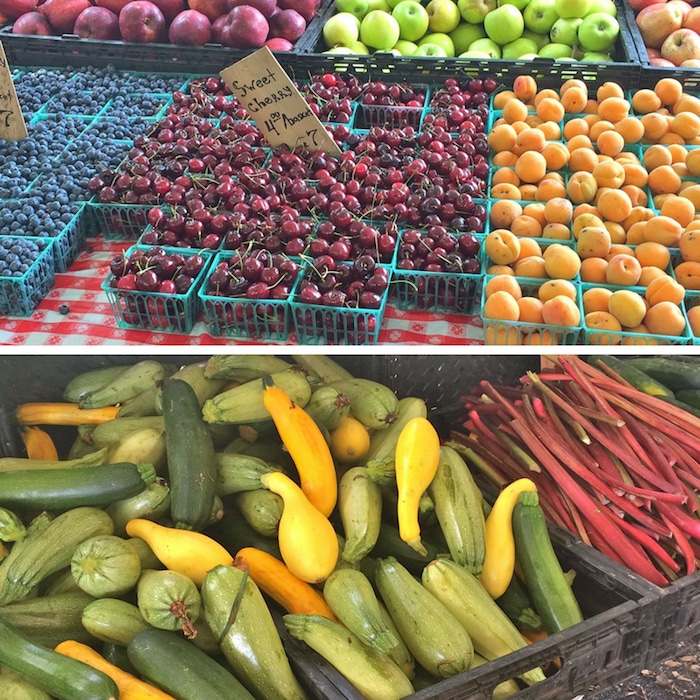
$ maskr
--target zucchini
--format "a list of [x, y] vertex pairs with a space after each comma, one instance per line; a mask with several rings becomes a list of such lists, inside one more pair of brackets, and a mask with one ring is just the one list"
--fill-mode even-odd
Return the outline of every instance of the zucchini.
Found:
[[327, 355], [319, 354], [297, 354], [292, 356], [295, 363], [306, 371], [317, 376], [323, 384], [329, 384], [335, 381], [353, 379], [353, 375], [335, 360]]
[[192, 387], [182, 379], [168, 379], [162, 389], [163, 416], [165, 424], [166, 449], [171, 496], [170, 513], [176, 527], [199, 530], [209, 523], [213, 509], [216, 489], [217, 467], [214, 444], [210, 433], [203, 420], [199, 401]]
[[153, 464], [155, 471], [161, 472], [166, 463], [166, 441], [165, 432], [162, 428], [147, 427], [138, 429], [125, 435], [109, 449], [109, 462], [131, 462], [136, 464], [145, 463]]
[[269, 537], [276, 537], [284, 506], [283, 498], [272, 491], [262, 488], [257, 490], [239, 492], [234, 498], [237, 507], [249, 525], [261, 535]]
[[93, 597], [82, 591], [75, 591], [34, 597], [14, 602], [8, 605], [0, 606], [0, 619], [12, 624], [19, 632], [34, 643], [52, 648], [57, 644], [67, 639], [88, 642], [93, 638], [82, 625], [81, 618], [86, 607], [94, 601]]
[[0, 593], [0, 605], [4, 605], [27, 596], [35, 586], [51, 574], [68, 566], [76, 548], [80, 543], [93, 536], [104, 534], [112, 534], [113, 527], [111, 519], [103, 510], [91, 507], [79, 507], [67, 511], [55, 517], [43, 530], [40, 536], [33, 538], [23, 546], [8, 568]]
[[262, 474], [280, 470], [278, 467], [273, 467], [263, 460], [253, 456], [237, 453], [224, 452], [215, 454], [215, 461], [217, 469], [216, 492], [220, 497], [235, 493], [263, 488], [260, 479]]
[[382, 384], [373, 380], [358, 378], [332, 382], [331, 386], [337, 389], [347, 397], [350, 402], [350, 414], [368, 428], [379, 430], [386, 429], [397, 420], [399, 411], [399, 400], [394, 391]]
[[273, 355], [245, 354], [220, 354], [211, 356], [206, 362], [204, 369], [204, 376], [209, 379], [223, 379], [229, 381], [244, 382], [261, 378], [266, 375], [283, 371], [291, 368], [290, 363]]
[[539, 502], [538, 493], [533, 491], [521, 493], [513, 512], [513, 533], [516, 545], [516, 557], [526, 586], [532, 597], [535, 608], [542, 619], [546, 631], [550, 634], [571, 627], [584, 619], [577, 600], [559, 562], [551, 542], [544, 514]]
[[326, 429], [331, 430], [338, 426], [343, 419], [349, 415], [350, 409], [350, 404], [348, 399], [340, 390], [327, 385], [320, 387], [313, 392], [309, 401], [305, 407], [305, 411], [311, 416], [316, 423], [325, 427]]
[[141, 417], [115, 418], [97, 425], [91, 434], [92, 443], [99, 448], [106, 447], [112, 448], [122, 440], [125, 435], [136, 430], [147, 428], [154, 428], [163, 431], [165, 427], [163, 416], [145, 416]]
[[662, 383], [653, 378], [651, 375], [630, 362], [629, 359], [622, 359], [607, 355], [601, 356], [596, 355], [588, 358], [587, 362], [593, 366], [597, 366], [601, 363], [607, 366], [635, 388], [647, 394], [664, 398], [674, 398], [674, 392]]
[[107, 461], [109, 453], [107, 449], [99, 449], [75, 459], [61, 460], [44, 460], [14, 457], [10, 457], [0, 458], [0, 472], [24, 470], [70, 469], [77, 468], [92, 467], [104, 465]]
[[68, 402], [73, 403], [79, 403], [84, 396], [101, 388], [116, 379], [128, 369], [130, 365], [115, 365], [86, 371], [77, 375], [70, 380], [63, 391], [63, 399]]
[[159, 387], [155, 384], [136, 396], [120, 404], [120, 408], [117, 417], [122, 418], [148, 416], [153, 416], [161, 414], [156, 407], [156, 399]]
[[23, 549], [30, 543], [38, 539], [55, 516], [45, 511], [43, 511], [32, 520], [27, 527], [25, 535], [23, 538], [14, 544], [9, 553], [0, 563], [0, 596], [9, 570], [13, 563], [19, 556]]
[[419, 575], [425, 565], [438, 556], [438, 546], [422, 538], [422, 543], [427, 551], [427, 555], [423, 556], [416, 551], [400, 538], [397, 526], [384, 522], [381, 525], [376, 543], [370, 554], [374, 557], [380, 558], [393, 557], [413, 574]]
[[0, 542], [14, 542], [23, 539], [26, 533], [26, 527], [20, 518], [12, 511], [4, 508], [0, 508]]
[[422, 585], [414, 576], [393, 557], [377, 560], [375, 583], [380, 596], [405, 643], [420, 666], [436, 678], [448, 678], [468, 670], [472, 663], [474, 650], [471, 638], [454, 614]]
[[105, 506], [122, 499], [131, 497], [139, 493], [155, 480], [155, 471], [151, 465], [144, 464], [138, 465], [125, 462], [77, 469], [22, 470], [0, 473], [0, 504], [9, 507], [18, 507], [26, 509], [39, 509], [62, 510], [84, 506]]
[[70, 565], [72, 575], [77, 585], [87, 593], [97, 598], [123, 595], [135, 586], [141, 573], [141, 564], [139, 556], [133, 547], [120, 537], [113, 535], [100, 535], [88, 539], [79, 544], [72, 556]]
[[411, 653], [401, 636], [385, 605], [378, 599], [380, 613], [384, 622], [387, 627], [398, 641], [397, 646], [390, 650], [387, 655], [390, 658], [395, 662], [410, 681], [415, 677], [415, 662]]
[[119, 692], [115, 682], [104, 674], [83, 663], [65, 656], [53, 650], [34, 643], [21, 634], [14, 626], [0, 618], [0, 664], [8, 667], [26, 678], [35, 685], [59, 700], [117, 700]]
[[[514, 625], [486, 591], [475, 576], [455, 562], [447, 559], [438, 559], [426, 566], [422, 575], [422, 584], [429, 591], [451, 611], [469, 634], [474, 646], [474, 651], [488, 660], [498, 659], [510, 653], [527, 647], [527, 642]], [[522, 678], [529, 686], [546, 679], [540, 668], [522, 674]]]
[[[214, 396], [221, 391], [228, 381], [224, 378], [208, 378], [205, 373], [207, 361], [196, 363], [185, 365], [172, 375], [170, 379], [176, 379], [184, 381], [190, 385], [197, 397], [200, 408], [206, 400]], [[156, 413], [161, 414], [163, 410], [162, 397], [162, 387], [157, 387], [155, 391], [155, 407]]]
[[344, 628], [341, 624], [319, 615], [307, 614], [289, 614], [282, 617], [286, 627], [294, 638], [301, 640], [325, 659], [367, 700], [398, 700], [413, 694], [414, 690], [412, 683], [394, 661], [366, 645], [352, 632]]
[[157, 360], [148, 359], [137, 362], [130, 366], [118, 376], [101, 387], [82, 396], [79, 402], [81, 409], [91, 409], [117, 405], [135, 397], [152, 386], [157, 382], [162, 381], [168, 374], [167, 367]]
[[126, 646], [136, 633], [151, 627], [143, 617], [138, 607], [124, 600], [113, 598], [101, 598], [88, 603], [82, 612], [81, 621], [83, 626], [93, 638], [103, 642], [122, 646]]
[[4, 700], [51, 700], [50, 695], [19, 674], [6, 667], [0, 666], [0, 687], [2, 687]]
[[669, 356], [654, 356], [648, 357], [631, 358], [627, 360], [632, 366], [644, 372], [673, 392], [683, 389], [700, 389], [700, 365], [692, 360], [679, 358], [673, 358]]
[[157, 480], [150, 484], [139, 493], [129, 498], [120, 500], [111, 504], [105, 509], [112, 519], [114, 526], [114, 533], [123, 538], [126, 534], [126, 525], [130, 519], [140, 518], [158, 521], [167, 516], [170, 511], [170, 489], [167, 483]]
[[534, 608], [532, 601], [528, 593], [522, 585], [518, 577], [514, 575], [511, 580], [503, 595], [496, 599], [496, 603], [506, 614], [516, 626], [519, 630], [536, 632], [543, 630], [543, 624], [540, 617]]
[[[270, 611], [258, 586], [242, 571], [236, 567], [219, 565], [209, 571], [204, 580], [201, 591], [206, 621], [219, 642], [222, 652], [236, 675], [259, 700], [301, 700], [307, 697], [292, 670]], [[240, 603], [233, 622], [231, 612], [237, 599]]]
[[156, 629], [149, 629], [136, 633], [127, 646], [127, 656], [141, 677], [180, 700], [256, 700], [239, 680], [220, 664], [194, 645], [175, 633]]
[[682, 389], [675, 392], [675, 398], [680, 402], [688, 406], [696, 411], [700, 410], [700, 389]]
[[351, 564], [356, 564], [375, 547], [381, 527], [382, 496], [380, 487], [370, 479], [366, 467], [356, 466], [347, 470], [340, 479], [339, 486], [338, 509], [345, 537], [345, 542], [341, 552], [342, 559]]

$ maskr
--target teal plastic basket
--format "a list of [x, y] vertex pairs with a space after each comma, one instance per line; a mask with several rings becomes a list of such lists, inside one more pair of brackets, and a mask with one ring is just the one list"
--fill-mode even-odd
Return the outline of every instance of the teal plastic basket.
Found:
[[127, 204], [114, 203], [110, 204], [101, 203], [94, 196], [87, 204], [87, 212], [90, 220], [89, 224], [92, 235], [101, 235], [107, 240], [137, 240], [147, 225], [147, 214], [153, 205]]
[[8, 276], [0, 275], [0, 315], [25, 317], [30, 316], [54, 285], [55, 280], [54, 239], [34, 237], [1, 236], [0, 243], [4, 244], [8, 241], [34, 242], [43, 249], [37, 258], [21, 276]]
[[63, 229], [54, 239], [54, 252], [56, 271], [65, 273], [85, 247], [88, 231], [88, 215], [85, 210], [86, 205], [82, 205], [67, 225]]

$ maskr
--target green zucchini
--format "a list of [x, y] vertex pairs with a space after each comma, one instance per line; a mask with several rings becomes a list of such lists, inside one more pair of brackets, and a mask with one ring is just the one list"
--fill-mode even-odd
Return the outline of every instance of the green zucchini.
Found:
[[155, 569], [164, 568], [161, 562], [156, 556], [148, 543], [143, 539], [136, 537], [126, 537], [125, 541], [132, 547], [139, 557], [142, 569]]
[[142, 570], [139, 555], [123, 538], [113, 535], [100, 535], [88, 539], [79, 544], [73, 553], [70, 564], [73, 577], [80, 588], [96, 598], [124, 595], [136, 585]]
[[121, 403], [117, 418], [121, 418], [159, 415], [161, 413], [157, 410], [156, 403], [156, 399], [158, 391], [158, 387], [155, 383], [137, 395]]
[[82, 590], [77, 584], [69, 567], [53, 574], [43, 581], [37, 593], [41, 596], [51, 596], [58, 593], [73, 592]]
[[[205, 618], [214, 635], [218, 638], [222, 652], [236, 675], [259, 700], [301, 700], [307, 697], [292, 670], [270, 611], [261, 592], [253, 580], [237, 567], [219, 565], [207, 573], [201, 589]], [[238, 598], [239, 605], [233, 622], [231, 613]]]
[[119, 692], [115, 682], [103, 673], [82, 662], [73, 659], [48, 648], [34, 643], [21, 634], [14, 626], [0, 618], [0, 664], [8, 667], [26, 678], [35, 685], [59, 700], [117, 700]]
[[233, 674], [199, 648], [176, 633], [155, 629], [148, 629], [136, 633], [127, 646], [128, 658], [141, 676], [149, 682], [167, 692], [179, 700], [256, 700], [253, 696]]
[[10, 563], [0, 591], [0, 606], [26, 597], [34, 587], [51, 574], [68, 566], [76, 548], [80, 543], [93, 536], [104, 534], [112, 534], [113, 528], [112, 521], [105, 511], [94, 507], [77, 507], [69, 510], [57, 516], [46, 525], [40, 535], [24, 543], [18, 555]]
[[350, 402], [350, 414], [368, 428], [379, 430], [386, 429], [397, 420], [399, 411], [399, 400], [395, 392], [385, 385], [370, 379], [358, 378], [333, 382], [331, 386], [337, 389], [347, 397]]
[[107, 447], [112, 448], [123, 439], [125, 435], [136, 430], [147, 428], [153, 428], [164, 430], [165, 426], [163, 416], [145, 416], [141, 417], [116, 418], [106, 421], [95, 426], [91, 434], [91, 439], [93, 444], [98, 447]]
[[50, 695], [19, 674], [4, 666], [0, 666], [0, 686], [3, 692], [3, 700], [51, 700]]
[[377, 560], [375, 585], [402, 638], [421, 667], [436, 678], [448, 678], [468, 670], [471, 666], [474, 650], [470, 636], [455, 615], [439, 600], [433, 595], [404, 567], [393, 557]]
[[669, 356], [655, 356], [651, 357], [636, 357], [625, 360], [635, 367], [644, 372], [673, 392], [683, 389], [700, 389], [700, 364], [689, 359], [677, 358]]
[[25, 536], [20, 540], [14, 544], [9, 553], [0, 563], [0, 594], [1, 594], [8, 572], [13, 563], [19, 556], [25, 547], [42, 536], [45, 529], [55, 517], [50, 513], [43, 511], [31, 520], [26, 529]]
[[216, 490], [217, 494], [221, 496], [263, 488], [260, 479], [261, 474], [279, 471], [279, 467], [271, 466], [265, 461], [256, 457], [238, 453], [220, 452], [214, 455], [217, 469]]
[[123, 538], [126, 534], [126, 524], [129, 520], [137, 518], [158, 521], [170, 513], [170, 489], [167, 483], [157, 479], [140, 492], [130, 498], [119, 500], [107, 506], [106, 510], [114, 524], [114, 533]]
[[427, 551], [427, 555], [424, 557], [402, 540], [397, 525], [382, 522], [376, 543], [370, 554], [376, 558], [394, 557], [413, 574], [419, 575], [425, 565], [438, 556], [438, 547], [433, 543], [423, 538], [421, 540]]
[[26, 527], [17, 514], [10, 510], [4, 508], [0, 508], [0, 542], [14, 542], [23, 539], [26, 533]]
[[398, 666], [387, 656], [364, 644], [361, 639], [338, 623], [323, 616], [311, 614], [287, 614], [283, 618], [286, 627], [293, 637], [302, 641], [324, 658], [367, 700], [398, 700], [413, 694], [414, 690], [412, 683]]
[[[228, 381], [224, 378], [215, 378], [207, 377], [205, 373], [207, 362], [203, 361], [183, 366], [171, 376], [171, 379], [177, 379], [187, 382], [192, 388], [196, 396], [201, 407], [206, 400], [212, 397], [221, 391]], [[162, 414], [163, 409], [162, 400], [162, 387], [157, 387], [155, 393], [155, 409], [158, 414]]]
[[682, 389], [675, 392], [675, 398], [684, 404], [686, 404], [693, 409], [700, 410], [700, 389]]
[[104, 643], [99, 650], [98, 650], [105, 659], [122, 670], [133, 675], [139, 675], [132, 663], [129, 661], [126, 646], [109, 643]]
[[79, 458], [66, 460], [44, 460], [15, 457], [8, 457], [0, 458], [0, 472], [24, 470], [68, 469], [100, 466], [106, 464], [110, 452], [106, 449], [101, 449], [89, 453]]
[[373, 549], [377, 542], [381, 528], [382, 496], [380, 487], [370, 479], [366, 467], [356, 466], [347, 470], [340, 478], [338, 492], [338, 509], [345, 537], [345, 543], [341, 551], [342, 560], [355, 565]]
[[635, 388], [647, 394], [660, 397], [674, 398], [674, 392], [666, 386], [632, 363], [627, 359], [617, 358], [606, 355], [602, 356], [596, 355], [588, 358], [587, 363], [597, 366], [601, 363], [607, 366]]
[[156, 383], [166, 378], [168, 371], [165, 365], [156, 360], [146, 359], [135, 363], [127, 368], [124, 372], [103, 386], [82, 396], [79, 403], [82, 408], [89, 409], [116, 405], [135, 397]]
[[247, 354], [221, 354], [211, 356], [206, 362], [204, 369], [204, 376], [210, 379], [222, 379], [231, 381], [244, 382], [261, 378], [266, 375], [283, 371], [291, 368], [290, 363], [273, 355]]
[[162, 398], [169, 480], [171, 492], [170, 513], [176, 527], [195, 530], [200, 530], [209, 523], [214, 504], [216, 489], [217, 468], [214, 444], [210, 433], [203, 420], [199, 401], [192, 387], [182, 379], [168, 379], [162, 387]]
[[306, 412], [313, 418], [315, 422], [329, 430], [338, 426], [342, 419], [349, 415], [350, 411], [350, 403], [348, 399], [340, 390], [330, 386], [324, 385], [315, 390], [312, 394], [308, 404], [304, 407]]
[[81, 618], [86, 607], [94, 601], [93, 597], [82, 591], [74, 591], [33, 597], [11, 603], [0, 607], [0, 619], [12, 624], [20, 633], [35, 643], [52, 648], [62, 641], [69, 639], [89, 643], [93, 638], [82, 625]]
[[[527, 647], [527, 643], [519, 631], [486, 591], [475, 576], [454, 561], [447, 559], [438, 559], [427, 565], [422, 573], [422, 585], [454, 614], [471, 638], [475, 652], [489, 660], [497, 659], [517, 650]], [[523, 674], [522, 678], [530, 686], [545, 679], [543, 672], [539, 668]]]
[[151, 627], [143, 617], [138, 607], [124, 600], [115, 598], [101, 598], [88, 603], [82, 612], [81, 623], [93, 638], [108, 643], [126, 646], [131, 639], [136, 633]]
[[529, 594], [520, 582], [518, 576], [513, 576], [503, 595], [496, 599], [496, 602], [518, 629], [526, 631], [539, 631], [543, 629], [543, 625], [542, 620], [534, 608], [532, 601]]
[[77, 469], [20, 470], [0, 473], [0, 504], [9, 507], [16, 507], [26, 509], [41, 509], [62, 510], [84, 506], [105, 506], [122, 499], [131, 497], [139, 493], [155, 480], [156, 475], [152, 465], [143, 464], [139, 465], [127, 462]]
[[542, 619], [546, 631], [551, 634], [570, 627], [582, 621], [583, 617], [579, 604], [563, 571], [551, 542], [544, 514], [540, 505], [537, 492], [529, 492], [520, 496], [512, 514], [513, 533], [515, 541], [516, 558], [526, 586], [531, 595], [535, 608]]
[[390, 650], [387, 655], [390, 658], [395, 662], [410, 681], [415, 677], [415, 662], [411, 653], [400, 634], [386, 607], [381, 600], [378, 600], [380, 613], [384, 622], [387, 627], [398, 641], [397, 646]]
[[77, 375], [70, 380], [63, 391], [63, 399], [68, 402], [73, 403], [79, 403], [84, 396], [101, 388], [116, 379], [128, 369], [130, 365], [115, 365], [86, 371]]
[[235, 494], [234, 499], [237, 507], [249, 525], [261, 535], [275, 538], [283, 510], [283, 499], [277, 494], [264, 488], [250, 491], [245, 491]]
[[353, 375], [335, 360], [328, 355], [320, 354], [297, 354], [292, 356], [294, 362], [308, 372], [317, 375], [323, 384], [329, 384], [335, 381], [353, 379]]

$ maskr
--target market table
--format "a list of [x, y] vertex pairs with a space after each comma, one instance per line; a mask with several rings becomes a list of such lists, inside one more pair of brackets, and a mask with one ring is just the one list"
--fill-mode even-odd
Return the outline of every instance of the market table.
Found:
[[[87, 345], [94, 346], [117, 345], [194, 345], [259, 344], [259, 341], [241, 340], [211, 335], [205, 322], [200, 320], [189, 335], [124, 329], [118, 326], [101, 285], [109, 271], [109, 262], [113, 256], [125, 249], [125, 243], [97, 237], [88, 239], [85, 249], [65, 273], [57, 273], [54, 287], [29, 318], [0, 317], [0, 343], [4, 345]], [[388, 304], [379, 337], [379, 344], [483, 345], [483, 325], [479, 316], [404, 311]], [[287, 344], [296, 344], [296, 335], [291, 334]]]

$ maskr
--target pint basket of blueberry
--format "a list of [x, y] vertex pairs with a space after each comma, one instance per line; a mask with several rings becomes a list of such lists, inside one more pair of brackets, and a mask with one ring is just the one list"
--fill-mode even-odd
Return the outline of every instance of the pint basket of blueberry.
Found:
[[185, 254], [156, 246], [145, 248], [132, 247], [122, 254], [115, 256], [110, 263], [110, 272], [102, 286], [107, 296], [118, 325], [123, 328], [138, 328], [162, 332], [189, 333], [201, 314], [201, 305], [197, 293], [212, 258], [197, 253]]
[[363, 256], [362, 263], [337, 262], [330, 256], [320, 256], [305, 264], [291, 302], [293, 322], [298, 344], [364, 345], [377, 343], [388, 297], [392, 274], [391, 266], [375, 263], [371, 257]]
[[0, 240], [0, 314], [8, 316], [29, 316], [51, 289], [55, 280], [55, 266], [52, 240], [38, 237], [14, 237], [2, 236]]
[[253, 339], [259, 341], [283, 341], [287, 339], [291, 326], [291, 311], [290, 300], [299, 278], [300, 266], [299, 262], [282, 253], [272, 253], [262, 248], [248, 251], [223, 251], [217, 254], [198, 293], [210, 331], [213, 335]]
[[473, 314], [477, 312], [483, 277], [482, 242], [483, 236], [470, 232], [454, 233], [438, 225], [425, 230], [408, 229], [401, 232], [394, 272], [392, 288], [398, 308], [438, 312]]

